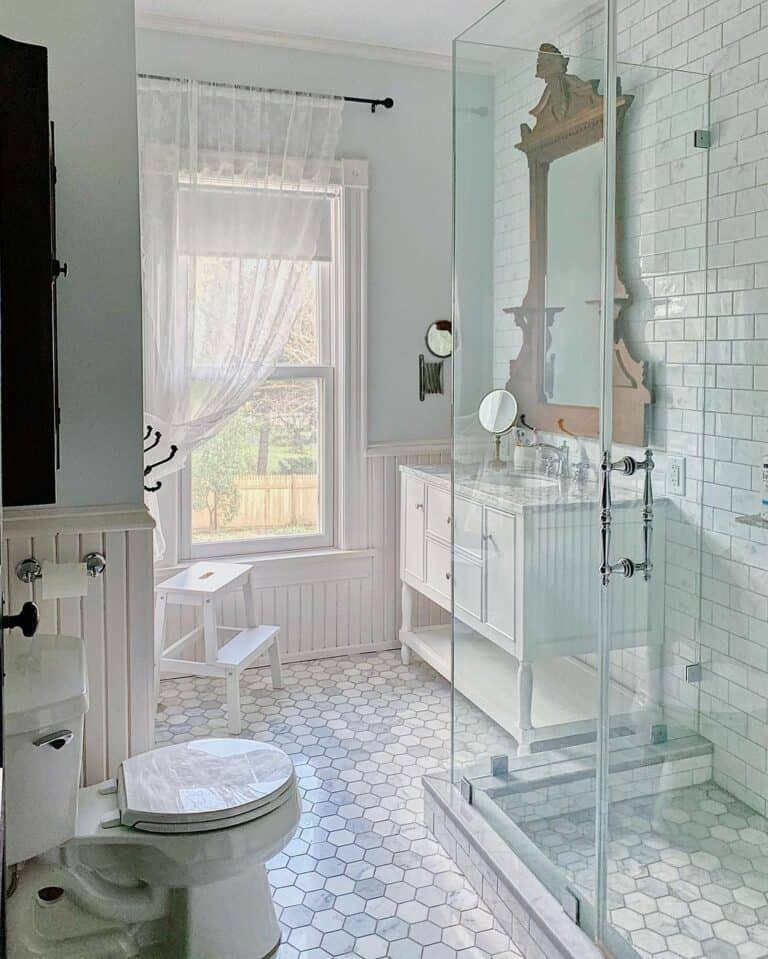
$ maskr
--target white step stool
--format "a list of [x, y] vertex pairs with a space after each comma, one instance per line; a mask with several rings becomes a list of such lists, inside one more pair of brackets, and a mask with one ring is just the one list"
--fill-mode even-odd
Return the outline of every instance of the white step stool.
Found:
[[[158, 585], [156, 589], [155, 624], [155, 694], [158, 701], [160, 676], [162, 672], [221, 677], [226, 679], [227, 697], [230, 733], [237, 734], [241, 732], [240, 676], [243, 671], [265, 652], [269, 652], [274, 689], [282, 687], [281, 668], [278, 642], [279, 626], [256, 625], [250, 565], [221, 562], [199, 562]], [[202, 607], [204, 622], [165, 648], [166, 609], [168, 604]], [[234, 590], [243, 590], [246, 627], [218, 627], [216, 620], [217, 601]], [[170, 655], [202, 635], [204, 640], [205, 657], [203, 662], [176, 658]], [[235, 634], [219, 647], [219, 633]]]

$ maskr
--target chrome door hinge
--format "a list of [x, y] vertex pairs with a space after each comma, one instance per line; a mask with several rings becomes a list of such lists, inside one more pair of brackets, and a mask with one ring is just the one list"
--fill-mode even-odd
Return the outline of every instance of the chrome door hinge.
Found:
[[490, 758], [490, 775], [495, 778], [503, 778], [509, 775], [509, 761], [507, 755], [495, 755]]
[[563, 891], [561, 901], [562, 908], [569, 919], [577, 925], [580, 923], [580, 901], [576, 894], [570, 889], [566, 887]]
[[701, 682], [703, 677], [702, 664], [699, 662], [686, 665], [685, 670], [685, 679], [688, 684], [697, 684]]
[[665, 722], [651, 725], [651, 730], [650, 741], [652, 745], [660, 745], [666, 743], [668, 740], [668, 728]]
[[460, 792], [463, 799], [471, 805], [473, 800], [473, 789], [471, 781], [465, 777], [463, 777], [460, 783]]
[[707, 149], [711, 147], [711, 131], [707, 129], [698, 129], [694, 131], [694, 148]]

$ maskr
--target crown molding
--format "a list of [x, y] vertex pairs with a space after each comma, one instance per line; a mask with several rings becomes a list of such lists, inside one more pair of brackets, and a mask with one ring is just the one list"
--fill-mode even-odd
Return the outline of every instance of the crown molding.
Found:
[[185, 18], [169, 17], [157, 14], [136, 14], [136, 28], [174, 33], [205, 38], [242, 42], [358, 59], [373, 60], [409, 66], [441, 70], [451, 70], [452, 56], [389, 47], [381, 45], [293, 34], [233, 26], [225, 27]]

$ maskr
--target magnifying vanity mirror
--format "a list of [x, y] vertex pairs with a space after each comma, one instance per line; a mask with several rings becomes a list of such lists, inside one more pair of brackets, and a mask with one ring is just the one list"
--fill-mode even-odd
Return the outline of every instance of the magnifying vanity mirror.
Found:
[[[584, 80], [568, 72], [569, 59], [550, 43], [540, 45], [535, 74], [546, 86], [538, 103], [529, 111], [536, 121], [532, 127], [523, 122], [518, 148], [527, 158], [529, 176], [530, 236], [528, 289], [520, 305], [507, 308], [524, 336], [519, 355], [509, 363], [510, 376], [506, 386], [516, 394], [521, 410], [531, 424], [547, 432], [563, 431], [580, 436], [597, 436], [599, 419], [603, 185], [603, 99], [596, 80]], [[645, 384], [645, 362], [634, 360], [621, 334], [621, 311], [631, 302], [623, 283], [619, 255], [615, 280], [613, 402], [614, 439], [639, 446], [645, 442], [645, 410], [652, 396]], [[634, 98], [622, 92], [619, 85], [616, 107], [619, 152], [623, 122]], [[621, 193], [622, 164], [620, 151], [617, 157], [617, 191]]]
[[501, 437], [513, 429], [517, 421], [518, 415], [518, 403], [514, 395], [506, 389], [495, 389], [486, 394], [479, 405], [478, 418], [481, 426], [495, 437], [495, 458], [487, 465], [492, 469], [504, 469], [507, 464], [501, 458], [500, 453]]
[[452, 323], [447, 320], [432, 322], [428, 328], [425, 339], [427, 348], [432, 355], [442, 359], [448, 358], [452, 356], [453, 346]]

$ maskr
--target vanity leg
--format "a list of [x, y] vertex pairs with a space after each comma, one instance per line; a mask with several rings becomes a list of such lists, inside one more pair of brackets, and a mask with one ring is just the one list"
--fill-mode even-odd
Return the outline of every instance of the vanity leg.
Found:
[[532, 709], [533, 683], [532, 667], [529, 661], [519, 661], [517, 676], [518, 692], [518, 710], [519, 744], [518, 755], [528, 755], [533, 738]]
[[403, 581], [401, 593], [402, 616], [401, 631], [401, 660], [403, 665], [410, 666], [411, 658], [411, 650], [402, 639], [403, 633], [412, 631], [413, 627], [413, 589]]

